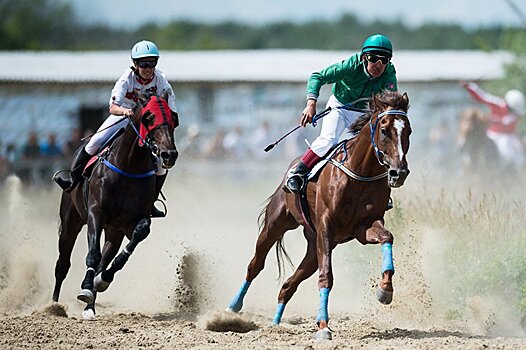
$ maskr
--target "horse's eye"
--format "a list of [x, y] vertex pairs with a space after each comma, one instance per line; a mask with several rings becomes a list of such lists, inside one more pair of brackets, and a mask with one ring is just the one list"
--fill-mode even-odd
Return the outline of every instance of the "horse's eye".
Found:
[[148, 113], [147, 114], [143, 116], [143, 124], [146, 126], [152, 125], [154, 121], [155, 116], [153, 114], [149, 113]]
[[387, 132], [386, 128], [381, 128], [380, 131], [383, 137], [386, 137], [387, 136]]

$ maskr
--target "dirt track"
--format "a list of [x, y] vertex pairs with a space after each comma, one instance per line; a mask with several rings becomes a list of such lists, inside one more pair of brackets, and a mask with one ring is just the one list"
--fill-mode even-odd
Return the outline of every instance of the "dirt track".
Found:
[[[448, 282], [438, 272], [446, 262], [440, 260], [441, 246], [437, 232], [427, 230], [412, 218], [402, 225], [405, 232], [397, 234], [395, 257], [396, 273], [394, 277], [395, 297], [392, 305], [386, 307], [375, 300], [374, 289], [378, 282], [379, 252], [376, 246], [364, 247], [352, 242], [334, 251], [335, 285], [329, 308], [334, 340], [320, 343], [314, 340], [317, 294], [315, 277], [305, 281], [287, 307], [282, 326], [269, 327], [280, 283], [275, 280], [275, 258], [269, 254], [267, 267], [252, 286], [245, 301], [244, 313], [241, 317], [221, 312], [240, 286], [257, 237], [257, 216], [265, 199], [273, 190], [281, 171], [254, 178], [235, 169], [228, 175], [236, 180], [218, 185], [208, 179], [200, 179], [182, 169], [166, 185], [170, 213], [168, 219], [154, 222], [151, 236], [142, 243], [106, 293], [99, 295], [97, 321], [82, 321], [82, 304], [75, 299], [84, 270], [85, 235], [78, 241], [72, 259], [72, 268], [64, 284], [59, 305], [52, 310], [48, 309], [53, 283], [53, 270], [56, 257], [56, 215], [59, 193], [53, 188], [41, 191], [25, 190], [15, 181], [9, 181], [1, 193], [7, 212], [0, 237], [0, 349], [36, 348], [53, 349], [105, 348], [128, 349], [133, 348], [324, 349], [360, 348], [377, 349], [526, 349], [526, 339], [520, 325], [520, 316], [509, 313], [506, 302], [490, 294], [471, 297], [460, 315], [452, 318], [447, 315], [450, 299], [444, 293]], [[287, 249], [296, 263], [301, 259], [306, 245], [300, 233], [292, 233], [286, 237]], [[232, 331], [252, 329], [245, 333]]]
[[242, 349], [334, 349], [352, 348], [385, 349], [522, 349], [526, 348], [526, 338], [489, 338], [481, 336], [475, 336], [459, 331], [432, 328], [428, 329], [403, 329], [395, 327], [380, 327], [363, 319], [351, 317], [336, 317], [331, 321], [334, 333], [332, 341], [319, 342], [313, 339], [314, 326], [312, 320], [299, 317], [292, 320], [294, 324], [286, 323], [278, 327], [270, 327], [262, 317], [251, 316], [258, 329], [244, 333], [206, 331], [202, 321], [191, 321], [171, 319], [168, 315], [147, 316], [133, 313], [101, 316], [97, 321], [83, 321], [73, 317], [66, 318], [40, 312], [29, 316], [11, 316], [3, 315], [0, 319], [0, 347], [6, 349], [34, 348], [53, 349], [104, 349], [157, 348]]

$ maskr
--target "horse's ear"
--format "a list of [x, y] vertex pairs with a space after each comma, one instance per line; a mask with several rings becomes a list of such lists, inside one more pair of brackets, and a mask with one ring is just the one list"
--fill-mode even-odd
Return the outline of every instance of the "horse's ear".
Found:
[[408, 106], [409, 104], [409, 98], [407, 92], [404, 92], [402, 96], [402, 97], [404, 100], [404, 102], [405, 100]]
[[149, 101], [149, 100], [148, 96], [147, 96], [143, 94], [139, 94], [138, 97], [138, 99], [142, 107], [146, 106]]
[[168, 101], [168, 100], [170, 93], [168, 90], [164, 90], [161, 94], [160, 98], [166, 101]]
[[382, 105], [379, 100], [376, 94], [373, 93], [372, 97], [371, 98], [371, 110], [377, 110], [375, 111], [381, 110], [382, 106]]

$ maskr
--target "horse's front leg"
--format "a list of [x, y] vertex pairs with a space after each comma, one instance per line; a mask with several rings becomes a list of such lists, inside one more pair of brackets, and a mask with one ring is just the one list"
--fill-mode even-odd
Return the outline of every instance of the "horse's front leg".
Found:
[[328, 340], [332, 339], [332, 333], [328, 327], [329, 318], [328, 311], [328, 304], [329, 294], [333, 284], [332, 261], [332, 252], [334, 245], [332, 235], [332, 226], [328, 217], [322, 217], [317, 228], [317, 237], [316, 241], [317, 247], [317, 255], [319, 275], [318, 280], [318, 284], [320, 296], [320, 301], [317, 319], [318, 330], [315, 335], [315, 338], [319, 340]]
[[393, 290], [392, 277], [394, 274], [394, 268], [392, 252], [392, 247], [394, 239], [393, 234], [384, 228], [383, 220], [377, 220], [365, 231], [366, 243], [381, 244], [382, 256], [382, 279], [379, 287], [377, 290], [377, 299], [384, 304], [390, 304], [393, 296]]
[[95, 301], [96, 303], [97, 291], [93, 289], [93, 302], [87, 304], [82, 313], [82, 316], [84, 320], [92, 321], [96, 320]]
[[101, 250], [100, 245], [102, 230], [102, 215], [95, 210], [90, 210], [88, 214], [87, 224], [88, 226], [87, 234], [88, 244], [88, 253], [86, 259], [86, 264], [87, 268], [85, 277], [81, 284], [81, 290], [76, 298], [88, 304], [94, 303], [93, 283], [95, 275], [101, 259]]
[[151, 218], [141, 219], [134, 229], [130, 240], [123, 250], [116, 256], [111, 265], [110, 268], [97, 275], [95, 279], [95, 289], [99, 292], [105, 291], [113, 280], [116, 272], [121, 270], [139, 243], [145, 239], [150, 233]]

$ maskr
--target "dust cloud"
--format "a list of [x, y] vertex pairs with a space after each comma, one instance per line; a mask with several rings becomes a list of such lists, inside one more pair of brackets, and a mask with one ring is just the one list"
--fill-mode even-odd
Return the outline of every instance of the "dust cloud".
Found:
[[[519, 309], [507, 297], [512, 294], [519, 301], [522, 290], [499, 295], [496, 282], [483, 275], [480, 260], [477, 268], [473, 255], [491, 252], [494, 238], [511, 232], [493, 232], [499, 228], [489, 224], [524, 198], [524, 187], [510, 187], [497, 191], [475, 189], [469, 181], [431, 176], [414, 167], [404, 187], [392, 191], [396, 208], [386, 214], [386, 225], [395, 235], [394, 253], [396, 273], [393, 280], [395, 291], [393, 303], [387, 307], [376, 302], [375, 289], [380, 281], [381, 255], [380, 246], [362, 246], [354, 241], [336, 248], [333, 259], [335, 284], [330, 298], [330, 314], [344, 319], [349, 314], [367, 322], [394, 327], [461, 329], [480, 334], [503, 335], [522, 335]], [[167, 219], [153, 219], [151, 235], [140, 244], [107, 291], [97, 296], [97, 313], [102, 314], [135, 312], [168, 317], [198, 319], [203, 328], [220, 331], [233, 327], [245, 330], [253, 327], [252, 314], [271, 320], [282, 281], [277, 280], [276, 260], [272, 250], [267, 258], [265, 269], [252, 284], [246, 297], [243, 315], [228, 315], [222, 312], [243, 282], [247, 265], [253, 254], [258, 232], [257, 218], [267, 197], [274, 191], [285, 171], [287, 163], [267, 164], [264, 170], [252, 163], [186, 162], [175, 167], [170, 173], [163, 191], [167, 198], [168, 214]], [[6, 209], [4, 223], [0, 229], [0, 312], [23, 314], [48, 310], [54, 283], [54, 265], [57, 258], [59, 189], [51, 184], [45, 188], [24, 188], [16, 177], [11, 177], [3, 184], [0, 203]], [[60, 303], [55, 313], [80, 316], [84, 305], [75, 299], [85, 271], [86, 234], [84, 227], [77, 241], [71, 260], [72, 266], [61, 290]], [[318, 305], [316, 274], [301, 284], [285, 311], [283, 324], [314, 321]], [[298, 264], [305, 253], [306, 245], [300, 229], [285, 235], [284, 244], [293, 261]], [[460, 210], [465, 210], [465, 222], [454, 223]], [[464, 265], [455, 260], [453, 250], [466, 259]], [[477, 236], [476, 222], [484, 233]], [[287, 267], [285, 277], [289, 276], [293, 268]], [[468, 216], [480, 216], [474, 223]], [[473, 241], [477, 244], [454, 245]], [[473, 207], [469, 210], [466, 197]]]

